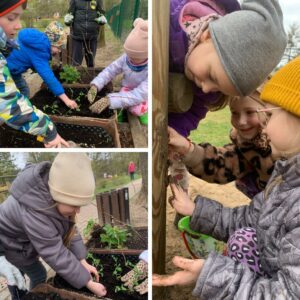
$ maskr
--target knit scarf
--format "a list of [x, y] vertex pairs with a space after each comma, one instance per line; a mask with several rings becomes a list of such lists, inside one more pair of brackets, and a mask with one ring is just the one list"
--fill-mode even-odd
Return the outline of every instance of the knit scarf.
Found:
[[136, 72], [140, 72], [145, 69], [148, 64], [148, 60], [144, 63], [140, 65], [136, 65], [132, 64], [128, 58], [128, 55], [126, 58], [126, 62], [128, 66], [132, 71]]

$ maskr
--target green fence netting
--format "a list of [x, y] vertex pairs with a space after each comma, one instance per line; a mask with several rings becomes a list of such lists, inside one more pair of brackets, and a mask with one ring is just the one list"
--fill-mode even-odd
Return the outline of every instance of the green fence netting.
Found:
[[122, 0], [107, 9], [105, 1], [104, 0], [106, 11], [106, 17], [111, 28], [115, 36], [119, 38], [124, 41], [132, 28], [133, 21], [138, 17], [145, 19], [149, 18], [148, 17], [148, 1], [138, 0]]

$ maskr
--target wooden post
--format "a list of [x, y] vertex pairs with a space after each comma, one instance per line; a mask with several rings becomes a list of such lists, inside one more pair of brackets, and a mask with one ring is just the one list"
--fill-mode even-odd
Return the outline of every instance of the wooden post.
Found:
[[[152, 37], [153, 43], [152, 52], [153, 56], [152, 63], [152, 92], [153, 96], [152, 115], [152, 128], [153, 138], [152, 161], [152, 184], [153, 188], [152, 211], [152, 231], [153, 245], [152, 249], [153, 253], [153, 272], [161, 274], [165, 273], [166, 238], [166, 194], [167, 172], [167, 143], [168, 139], [167, 132], [167, 111], [168, 107], [167, 103], [168, 97], [169, 49], [169, 1], [153, 0], [152, 5], [152, 9], [153, 21], [152, 25], [153, 31]], [[164, 289], [153, 288], [153, 299], [164, 299]]]

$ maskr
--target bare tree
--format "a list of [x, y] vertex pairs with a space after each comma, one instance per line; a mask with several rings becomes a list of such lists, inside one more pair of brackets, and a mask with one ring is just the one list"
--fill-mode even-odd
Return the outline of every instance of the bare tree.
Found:
[[287, 34], [288, 41], [287, 42], [287, 46], [284, 53], [282, 60], [282, 64], [285, 64], [296, 57], [300, 54], [300, 26], [298, 23], [294, 22], [289, 27]]

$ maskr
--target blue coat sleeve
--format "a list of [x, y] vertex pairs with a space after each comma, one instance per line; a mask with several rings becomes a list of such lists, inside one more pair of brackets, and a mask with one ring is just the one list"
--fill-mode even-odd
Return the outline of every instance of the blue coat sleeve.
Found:
[[48, 87], [53, 93], [56, 96], [60, 96], [58, 95], [64, 94], [64, 90], [61, 84], [55, 76], [51, 68], [50, 67], [49, 61], [44, 58], [45, 57], [40, 57], [37, 51], [36, 51], [32, 53], [36, 54], [35, 55], [32, 59], [32, 64], [34, 68], [41, 77]]

